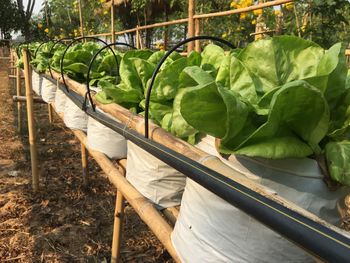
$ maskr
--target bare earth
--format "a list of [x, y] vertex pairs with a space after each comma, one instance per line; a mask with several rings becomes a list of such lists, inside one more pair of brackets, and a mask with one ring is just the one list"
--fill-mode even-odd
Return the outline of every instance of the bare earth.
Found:
[[[39, 193], [34, 194], [31, 189], [30, 172], [30, 158], [28, 144], [28, 134], [26, 126], [26, 111], [24, 110], [23, 129], [21, 134], [17, 132], [17, 109], [11, 98], [15, 89], [7, 77], [8, 71], [4, 61], [0, 61], [0, 237], [0, 262], [109, 262], [111, 246], [115, 197], [115, 191], [93, 160], [89, 158], [89, 187], [84, 187], [81, 173], [80, 156], [80, 145], [73, 135], [55, 115], [53, 126], [49, 124], [46, 105], [35, 105], [36, 126], [38, 131], [37, 137], [41, 176]], [[122, 262], [173, 262], [168, 254], [156, 238], [139, 218], [132, 208], [127, 205], [123, 232], [122, 253]]]

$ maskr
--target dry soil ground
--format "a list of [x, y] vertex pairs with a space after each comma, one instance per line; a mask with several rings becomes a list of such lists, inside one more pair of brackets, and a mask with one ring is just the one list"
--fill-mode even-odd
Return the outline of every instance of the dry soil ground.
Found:
[[[17, 112], [16, 107], [11, 98], [14, 92], [13, 84], [8, 80], [8, 69], [4, 61], [0, 61], [0, 214], [0, 262], [110, 262], [110, 255], [115, 197], [115, 191], [93, 160], [89, 159], [89, 186], [84, 188], [81, 173], [79, 143], [68, 129], [63, 124], [56, 115], [53, 125], [49, 124], [46, 105], [35, 105], [35, 110], [41, 179], [39, 192], [34, 194], [31, 189], [30, 180], [30, 160], [26, 122], [26, 118], [23, 119], [23, 129], [21, 133], [17, 132]], [[142, 222], [131, 207], [127, 205], [123, 232], [122, 257], [122, 262], [172, 262], [168, 254], [156, 238]], [[23, 115], [27, 114], [23, 109]]]

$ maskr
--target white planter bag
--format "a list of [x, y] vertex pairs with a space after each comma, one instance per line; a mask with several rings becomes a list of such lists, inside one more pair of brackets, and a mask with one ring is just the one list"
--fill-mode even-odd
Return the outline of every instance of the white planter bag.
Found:
[[[268, 263], [275, 262], [315, 262], [308, 254], [282, 237], [243, 212], [226, 202], [192, 180], [188, 178], [181, 204], [180, 214], [171, 237], [174, 246], [181, 260], [186, 263], [197, 262], [264, 262]], [[343, 188], [335, 192], [330, 192], [322, 180], [322, 176], [317, 164], [314, 160], [308, 159], [269, 160], [260, 158], [236, 157], [232, 155], [229, 160], [231, 167], [257, 182], [273, 190], [279, 195], [325, 220], [333, 224], [339, 223], [339, 217], [336, 210], [336, 202], [345, 196], [349, 189]], [[205, 144], [202, 150], [207, 151], [208, 144]]]
[[84, 131], [85, 133], [87, 130], [87, 125], [88, 117], [86, 113], [82, 110], [72, 101], [67, 97], [66, 99], [64, 113], [64, 122], [67, 127], [71, 129], [75, 129]]
[[180, 205], [182, 195], [184, 190], [186, 177], [175, 169], [169, 166], [133, 143], [128, 141], [127, 145], [128, 149], [127, 156], [127, 167], [126, 178], [140, 193], [157, 205], [159, 209]]
[[36, 73], [33, 69], [32, 71], [32, 88], [35, 93], [40, 96], [41, 96], [43, 80], [43, 78], [40, 74]]
[[43, 100], [47, 103], [49, 103], [55, 101], [56, 88], [56, 84], [52, 83], [51, 81], [46, 78], [43, 78], [42, 87], [41, 95]]
[[[88, 117], [87, 140], [89, 148], [99, 151], [105, 154], [112, 159], [121, 159], [126, 157], [127, 153], [127, 144], [126, 140], [123, 136], [109, 128], [105, 126], [91, 117]], [[111, 118], [115, 119], [109, 115]]]
[[57, 113], [64, 113], [67, 97], [63, 91], [58, 88], [57, 89], [55, 95], [55, 101], [54, 99], [55, 108]]

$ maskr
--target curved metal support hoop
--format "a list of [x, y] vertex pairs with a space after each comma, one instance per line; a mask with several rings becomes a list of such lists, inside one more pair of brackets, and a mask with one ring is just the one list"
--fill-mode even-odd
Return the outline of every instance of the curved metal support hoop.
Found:
[[[86, 98], [88, 94], [88, 96], [89, 100], [92, 107], [95, 112], [95, 105], [93, 104], [90, 87], [89, 81], [90, 83], [90, 73], [93, 63], [97, 57], [103, 50], [107, 48], [111, 48], [111, 46], [126, 46], [132, 48], [130, 49], [135, 49], [137, 48], [129, 44], [120, 42], [116, 42], [107, 45], [103, 47], [95, 54], [90, 62], [87, 74], [87, 94], [85, 97], [85, 101], [83, 107], [84, 108], [86, 108]], [[119, 74], [119, 65], [118, 60], [113, 50], [112, 51], [114, 56], [117, 64], [117, 69]]]
[[236, 48], [235, 47], [234, 45], [227, 41], [223, 39], [217, 37], [209, 36], [194, 36], [196, 37], [191, 37], [184, 40], [180, 42], [170, 49], [162, 58], [157, 65], [154, 71], [153, 72], [151, 80], [147, 90], [147, 92], [145, 100], [145, 137], [148, 138], [149, 136], [149, 110], [150, 98], [152, 89], [156, 76], [165, 60], [170, 56], [170, 54], [183, 45], [189, 42], [191, 42], [197, 40], [210, 40], [221, 43], [227, 46], [232, 49]]
[[34, 57], [35, 59], [37, 54], [37, 53], [44, 44], [47, 43], [51, 42], [53, 40], [47, 40], [49, 41], [45, 41], [40, 44], [35, 51], [33, 55]]
[[[65, 55], [68, 49], [75, 43], [81, 40], [86, 39], [90, 39], [95, 40], [101, 42], [106, 45], [107, 47], [108, 43], [96, 37], [86, 36], [84, 37], [80, 37], [76, 38], [69, 44], [68, 45], [62, 55], [60, 64], [60, 68], [62, 80], [67, 91], [68, 93], [69, 91], [69, 90], [66, 84], [63, 72], [63, 63]], [[111, 48], [110, 48], [112, 51], [114, 53], [113, 49]]]
[[[54, 44], [51, 48], [49, 52], [50, 57], [51, 55], [53, 50], [56, 45], [56, 44], [60, 43], [64, 45], [67, 45], [63, 42], [66, 40], [72, 40], [72, 41], [75, 39], [71, 38], [64, 38], [60, 39], [54, 42]], [[52, 73], [50, 64], [52, 63], [49, 63], [48, 67], [50, 74], [51, 78], [53, 78], [53, 74]]]

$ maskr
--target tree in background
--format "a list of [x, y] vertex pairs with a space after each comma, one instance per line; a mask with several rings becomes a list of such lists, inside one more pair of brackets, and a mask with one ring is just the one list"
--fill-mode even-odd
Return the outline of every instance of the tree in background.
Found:
[[21, 27], [21, 20], [19, 14], [18, 9], [14, 1], [12, 0], [1, 0], [0, 7], [0, 39], [11, 39], [11, 32], [19, 30]]
[[25, 6], [24, 7], [23, 0], [17, 0], [17, 6], [21, 20], [21, 29], [22, 33], [26, 40], [30, 40], [31, 39], [30, 22], [35, 4], [35, 0], [28, 0], [27, 6]]

